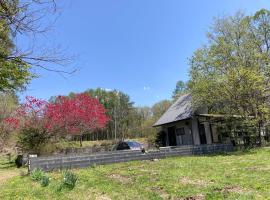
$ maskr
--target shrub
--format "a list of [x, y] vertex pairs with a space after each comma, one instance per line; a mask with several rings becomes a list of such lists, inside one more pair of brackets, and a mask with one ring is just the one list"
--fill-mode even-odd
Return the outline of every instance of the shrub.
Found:
[[21, 147], [23, 151], [28, 152], [36, 153], [40, 153], [40, 151], [41, 147], [49, 141], [49, 136], [43, 128], [35, 127], [24, 127], [20, 132], [19, 136], [18, 141], [19, 146]]
[[23, 166], [23, 155], [18, 155], [16, 159], [15, 158], [15, 163], [18, 169], [19, 168]]
[[48, 176], [44, 175], [44, 177], [43, 175], [40, 181], [41, 186], [44, 187], [48, 186], [50, 182], [50, 180]]
[[54, 142], [49, 142], [47, 143], [46, 143], [39, 148], [39, 155], [51, 155], [58, 150], [57, 149], [57, 148]]
[[162, 147], [166, 146], [166, 133], [163, 131], [159, 131], [161, 132], [158, 132], [155, 139], [155, 143], [157, 147]]
[[75, 186], [78, 179], [78, 177], [72, 172], [67, 170], [63, 172], [63, 179], [62, 186], [63, 186], [69, 189], [73, 189]]
[[34, 169], [31, 174], [31, 176], [32, 180], [37, 181], [41, 181], [41, 180], [45, 175], [45, 173], [40, 169]]

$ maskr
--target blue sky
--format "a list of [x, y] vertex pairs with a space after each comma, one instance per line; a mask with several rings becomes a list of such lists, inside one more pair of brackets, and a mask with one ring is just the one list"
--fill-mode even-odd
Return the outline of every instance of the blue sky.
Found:
[[[38, 45], [47, 47], [61, 45], [69, 55], [75, 55], [73, 65], [79, 68], [77, 72], [64, 78], [58, 74], [42, 70], [36, 70], [41, 75], [29, 84], [26, 91], [20, 94], [21, 98], [26, 95], [47, 99], [51, 96], [68, 94], [70, 92], [81, 92], [87, 89], [100, 87], [108, 89], [117, 89], [129, 94], [135, 105], [151, 105], [163, 99], [169, 99], [178, 80], [188, 81], [188, 60], [194, 51], [207, 41], [205, 34], [212, 22], [214, 17], [233, 14], [240, 9], [248, 14], [251, 14], [262, 8], [270, 8], [268, 0], [156, 0], [75, 0], [68, 0], [60, 3], [62, 12], [54, 26], [54, 30], [36, 40]], [[25, 41], [19, 41], [19, 45], [27, 45]]]

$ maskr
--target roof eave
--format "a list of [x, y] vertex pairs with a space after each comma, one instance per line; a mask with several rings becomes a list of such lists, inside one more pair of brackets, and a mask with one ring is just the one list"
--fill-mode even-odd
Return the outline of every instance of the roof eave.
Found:
[[157, 127], [170, 124], [182, 121], [191, 119], [193, 117], [190, 117], [183, 119], [169, 122], [161, 124], [155, 125], [155, 124], [151, 126], [153, 127]]

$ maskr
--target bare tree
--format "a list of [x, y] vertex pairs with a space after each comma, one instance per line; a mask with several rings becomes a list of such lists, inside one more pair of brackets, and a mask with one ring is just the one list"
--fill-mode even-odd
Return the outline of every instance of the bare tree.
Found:
[[[36, 45], [35, 39], [40, 35], [47, 35], [48, 31], [51, 30], [55, 22], [59, 15], [59, 10], [55, 1], [56, 0], [0, 0], [0, 67], [2, 74], [0, 71], [0, 79], [6, 78], [5, 82], [2, 87], [0, 85], [0, 90], [3, 90], [5, 87], [9, 89], [17, 89], [17, 84], [21, 86], [28, 82], [35, 74], [33, 71], [34, 67], [38, 67], [50, 71], [70, 74], [74, 72], [74, 69], [67, 69], [67, 66], [72, 60], [71, 56], [65, 55], [64, 50], [58, 47], [41, 48]], [[20, 47], [17, 43], [17, 37], [26, 37], [29, 42], [29, 47], [25, 48]], [[18, 81], [16, 86], [12, 86], [17, 76], [12, 77], [10, 70], [14, 70], [15, 74], [20, 75], [22, 79]], [[7, 73], [11, 77], [5, 77]]]

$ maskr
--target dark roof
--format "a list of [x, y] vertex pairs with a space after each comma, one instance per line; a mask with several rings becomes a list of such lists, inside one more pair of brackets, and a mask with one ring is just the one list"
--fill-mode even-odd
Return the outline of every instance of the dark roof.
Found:
[[153, 126], [161, 126], [161, 125], [186, 119], [191, 118], [192, 114], [193, 114], [191, 104], [192, 97], [190, 93], [189, 94], [185, 94], [179, 97], [179, 99], [172, 105], [169, 108], [160, 118]]

